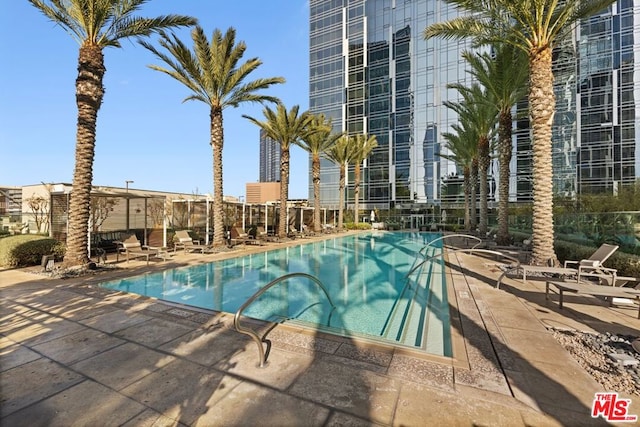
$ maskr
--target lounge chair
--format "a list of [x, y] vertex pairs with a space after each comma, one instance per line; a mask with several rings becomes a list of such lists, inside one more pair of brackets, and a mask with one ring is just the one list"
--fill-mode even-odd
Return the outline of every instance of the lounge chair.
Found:
[[132, 235], [120, 243], [119, 251], [124, 253], [126, 257], [126, 261], [129, 262], [130, 258], [135, 258], [142, 257], [146, 258], [147, 264], [148, 266], [150, 257], [156, 257], [164, 259], [165, 261], [166, 251], [161, 251], [162, 248], [154, 248], [142, 245], [135, 235]]
[[610, 281], [610, 285], [616, 283], [617, 270], [601, 266], [619, 247], [615, 245], [603, 244], [588, 258], [580, 261], [565, 261], [564, 267], [525, 265], [512, 266], [511, 271], [506, 271], [499, 279], [497, 285], [498, 289], [502, 279], [505, 275], [509, 277], [521, 277], [524, 282], [528, 279], [540, 280], [574, 278], [578, 281], [581, 281], [583, 277], [594, 277], [601, 281]]
[[578, 281], [580, 281], [582, 275], [600, 277], [609, 275], [613, 277], [614, 284], [617, 270], [603, 267], [602, 265], [620, 246], [605, 243], [600, 246], [589, 258], [578, 261], [573, 261], [569, 260], [565, 261], [564, 266], [566, 269], [570, 266], [576, 265], [578, 270]]
[[248, 234], [240, 230], [236, 227], [231, 227], [229, 236], [228, 241], [230, 246], [232, 247], [246, 242], [250, 238]]
[[[561, 310], [563, 307], [563, 297], [565, 292], [572, 292], [572, 293], [606, 297], [610, 306], [611, 306], [616, 298], [632, 299], [635, 298], [637, 303], [640, 302], [640, 290], [631, 288], [607, 286], [585, 282], [581, 282], [547, 281], [545, 298], [549, 300], [549, 294], [550, 286], [555, 287], [559, 294], [559, 298], [558, 305]], [[640, 305], [639, 303], [638, 318], [640, 320]]]
[[202, 243], [198, 240], [194, 240], [189, 234], [187, 230], [178, 230], [175, 234], [174, 241], [175, 239], [174, 248], [174, 253], [180, 248], [184, 249], [185, 253], [189, 251], [194, 250], [202, 251], [202, 248], [198, 247]]
[[257, 226], [257, 231], [256, 238], [263, 241], [270, 242], [279, 242], [279, 237], [277, 236], [269, 235], [267, 231], [261, 226]]

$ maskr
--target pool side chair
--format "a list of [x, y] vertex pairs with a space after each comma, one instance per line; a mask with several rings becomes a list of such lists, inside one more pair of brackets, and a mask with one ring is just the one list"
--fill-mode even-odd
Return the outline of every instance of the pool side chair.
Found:
[[257, 226], [257, 233], [256, 238], [262, 241], [267, 242], [279, 242], [279, 237], [277, 236], [269, 235], [265, 228], [261, 226]]
[[230, 236], [229, 243], [231, 247], [241, 244], [245, 243], [249, 240], [249, 236], [248, 233], [246, 233], [240, 230], [236, 227], [231, 227], [230, 232]]
[[201, 248], [196, 247], [200, 245], [201, 241], [192, 239], [187, 230], [180, 230], [175, 233], [174, 253], [179, 249], [184, 249], [185, 253], [192, 250], [197, 250], [201, 251]]
[[141, 245], [141, 243], [134, 234], [132, 235], [120, 243], [122, 246], [120, 250], [124, 252], [126, 257], [126, 261], [129, 262], [130, 258], [134, 258], [143, 257], [145, 258], [148, 266], [150, 257], [159, 257], [159, 254], [157, 250], [153, 250], [146, 246]]
[[603, 244], [587, 259], [579, 261], [565, 261], [563, 267], [528, 265], [521, 264], [509, 271], [505, 271], [496, 284], [499, 289], [503, 277], [521, 277], [525, 283], [527, 279], [536, 280], [572, 280], [580, 282], [584, 278], [596, 279], [602, 283], [611, 285], [617, 283], [617, 270], [609, 268], [603, 267], [602, 263], [608, 259], [619, 247], [615, 245]]
[[566, 268], [577, 268], [578, 272], [577, 279], [579, 282], [583, 276], [594, 277], [601, 279], [610, 276], [612, 285], [616, 283], [617, 270], [604, 267], [603, 264], [619, 247], [618, 245], [613, 245], [604, 243], [588, 258], [578, 261], [569, 260], [565, 261], [564, 266]]

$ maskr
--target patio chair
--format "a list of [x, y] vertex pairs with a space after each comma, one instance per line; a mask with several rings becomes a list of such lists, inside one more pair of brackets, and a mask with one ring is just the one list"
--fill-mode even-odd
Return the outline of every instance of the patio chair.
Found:
[[231, 227], [230, 230], [229, 239], [228, 237], [229, 246], [233, 247], [234, 246], [244, 243], [246, 243], [246, 241], [250, 239], [248, 233], [246, 233], [240, 230], [236, 227]]
[[270, 242], [279, 242], [279, 237], [277, 236], [270, 235], [272, 236], [270, 236], [263, 226], [257, 226], [257, 231], [256, 238], [263, 241]]
[[611, 285], [615, 284], [616, 278], [617, 270], [603, 267], [603, 263], [620, 247], [618, 245], [614, 245], [603, 243], [589, 258], [577, 261], [568, 260], [564, 262], [564, 267], [569, 268], [574, 265], [577, 266], [578, 273], [577, 278], [578, 282], [583, 275], [601, 278], [607, 276], [611, 276], [612, 280]]
[[150, 257], [160, 257], [159, 251], [156, 249], [152, 249], [147, 246], [143, 246], [134, 234], [128, 237], [128, 238], [121, 242], [121, 246], [120, 251], [125, 253], [127, 263], [132, 258], [142, 257], [146, 258], [147, 264], [148, 266]]
[[197, 247], [202, 243], [198, 240], [194, 240], [189, 234], [187, 230], [178, 230], [175, 234], [174, 241], [175, 239], [174, 246], [174, 253], [180, 248], [184, 249], [185, 253], [191, 250], [200, 250], [202, 249]]
[[[535, 280], [563, 280], [569, 278], [579, 281], [585, 276], [595, 278], [604, 284], [617, 284], [617, 270], [601, 266], [619, 247], [615, 245], [603, 244], [587, 259], [579, 261], [565, 261], [563, 267], [528, 265], [520, 264], [516, 266], [512, 266], [512, 271], [507, 271], [498, 279], [497, 286], [498, 289], [504, 276], [511, 277], [522, 277], [523, 282], [527, 282], [527, 278]], [[575, 265], [577, 267], [569, 267]]]

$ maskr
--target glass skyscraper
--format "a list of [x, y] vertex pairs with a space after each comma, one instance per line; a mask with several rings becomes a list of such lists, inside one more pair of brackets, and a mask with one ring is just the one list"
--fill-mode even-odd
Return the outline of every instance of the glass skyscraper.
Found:
[[259, 182], [276, 182], [280, 181], [280, 164], [281, 148], [279, 143], [267, 136], [263, 129], [260, 129], [260, 150], [259, 157], [260, 161], [259, 170]]
[[[310, 0], [310, 110], [333, 118], [335, 130], [353, 134], [365, 132], [377, 136], [378, 146], [364, 164], [360, 197], [362, 209], [428, 206], [460, 198], [450, 196], [460, 190], [461, 173], [452, 162], [439, 156], [443, 147], [441, 133], [450, 131], [458, 116], [444, 105], [444, 101], [459, 101], [458, 91], [446, 88], [451, 83], [472, 84], [461, 52], [470, 48], [469, 43], [438, 38], [425, 41], [421, 34], [428, 25], [457, 17], [457, 9], [439, 0]], [[637, 102], [634, 95], [640, 95], [640, 76], [636, 57], [639, 53], [640, 6], [634, 7], [632, 0], [620, 0], [610, 9], [580, 25], [573, 36], [555, 48], [554, 67], [557, 103], [553, 139], [554, 192], [572, 197], [580, 192], [613, 191], [616, 186], [634, 182], [640, 174]], [[511, 201], [531, 201], [531, 146], [527, 119], [514, 121], [514, 151], [511, 169]], [[326, 207], [338, 207], [338, 167], [324, 160], [321, 167], [321, 204]], [[347, 203], [353, 204], [353, 175], [348, 176]], [[489, 197], [494, 197], [492, 184]]]

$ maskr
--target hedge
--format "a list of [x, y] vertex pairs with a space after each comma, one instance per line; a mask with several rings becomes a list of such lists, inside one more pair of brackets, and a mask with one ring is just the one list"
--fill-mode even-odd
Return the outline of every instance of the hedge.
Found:
[[6, 237], [0, 239], [0, 266], [7, 267], [19, 267], [39, 265], [43, 255], [55, 255], [57, 260], [61, 260], [64, 256], [65, 246], [56, 240], [45, 236], [28, 234], [24, 235], [18, 235]]

